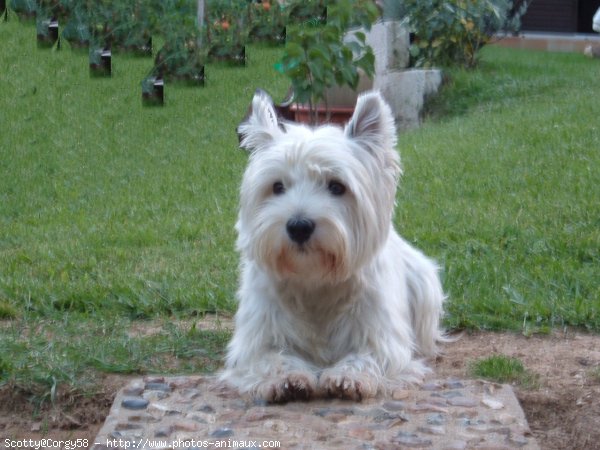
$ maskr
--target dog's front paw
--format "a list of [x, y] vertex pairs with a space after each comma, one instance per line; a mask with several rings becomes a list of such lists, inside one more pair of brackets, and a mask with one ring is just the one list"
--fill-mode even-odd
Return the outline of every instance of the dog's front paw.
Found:
[[377, 387], [375, 382], [368, 375], [360, 374], [345, 374], [334, 371], [325, 371], [321, 376], [319, 383], [319, 388], [322, 394], [326, 396], [331, 397], [351, 400], [359, 402], [364, 399], [374, 397], [377, 393]]
[[317, 383], [316, 377], [310, 373], [294, 372], [281, 377], [270, 379], [259, 384], [255, 392], [255, 396], [270, 403], [283, 403], [289, 401], [303, 400], [304, 401], [309, 400], [314, 394], [316, 389]]

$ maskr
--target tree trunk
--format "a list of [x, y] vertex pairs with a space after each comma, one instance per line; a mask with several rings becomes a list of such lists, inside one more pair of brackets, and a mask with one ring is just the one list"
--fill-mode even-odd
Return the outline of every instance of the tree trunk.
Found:
[[205, 17], [205, 0], [197, 0], [197, 26], [200, 31], [198, 39], [198, 48], [201, 48], [203, 44], [204, 33]]
[[204, 26], [205, 14], [205, 1], [203, 0], [198, 0], [197, 3], [197, 24], [200, 29]]

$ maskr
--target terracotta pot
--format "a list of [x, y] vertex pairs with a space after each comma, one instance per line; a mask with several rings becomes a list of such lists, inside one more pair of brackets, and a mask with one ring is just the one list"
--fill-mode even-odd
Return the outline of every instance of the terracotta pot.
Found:
[[[329, 88], [326, 92], [327, 103], [317, 105], [317, 124], [328, 123], [345, 124], [351, 117], [353, 113], [358, 95], [373, 88], [373, 81], [363, 73], [361, 73], [356, 91], [346, 86]], [[275, 107], [279, 115], [285, 119], [305, 123], [312, 123], [308, 105], [295, 103], [293, 100], [294, 93], [290, 90], [285, 101]]]
[[[320, 106], [317, 109], [317, 124], [333, 123], [334, 124], [346, 124], [351, 117], [354, 111], [354, 107], [340, 106], [330, 106], [328, 109]], [[293, 120], [297, 122], [309, 124], [312, 124], [311, 112], [309, 109], [308, 105], [294, 103], [289, 106], [290, 115], [293, 115]]]
[[[327, 108], [324, 104], [317, 106], [317, 116], [316, 125], [331, 123], [332, 124], [345, 125], [353, 115], [357, 98], [360, 93], [368, 91], [373, 88], [373, 81], [362, 73], [356, 90], [346, 87], [335, 87], [328, 90], [326, 94], [327, 102]], [[280, 103], [273, 104], [277, 116], [282, 120], [315, 125], [313, 117], [307, 104], [300, 104], [294, 101], [294, 93], [291, 87], [284, 101]], [[241, 123], [245, 122], [248, 118], [251, 111], [251, 105], [247, 114]], [[238, 132], [238, 138], [241, 143], [242, 137]]]

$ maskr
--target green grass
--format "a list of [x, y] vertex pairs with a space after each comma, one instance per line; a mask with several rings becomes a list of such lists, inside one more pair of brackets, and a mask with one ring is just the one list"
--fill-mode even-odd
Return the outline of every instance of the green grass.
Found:
[[[44, 51], [36, 49], [34, 27], [11, 21], [0, 24], [0, 320], [0, 385], [18, 386], [40, 398], [51, 398], [59, 385], [90, 388], [100, 373], [194, 372], [215, 369], [228, 333], [199, 333], [192, 324], [173, 328], [167, 324], [211, 312], [233, 313], [238, 261], [233, 245], [239, 183], [247, 157], [238, 147], [235, 130], [256, 87], [266, 87], [276, 99], [284, 96], [288, 82], [272, 68], [281, 50], [250, 46], [247, 68], [208, 67], [206, 88], [167, 85], [165, 108], [142, 108], [140, 82], [151, 68], [152, 60], [116, 55], [112, 79], [89, 79], [86, 55], [68, 50]], [[403, 235], [441, 263], [448, 299], [446, 324], [450, 328], [510, 329], [530, 333], [568, 325], [600, 331], [600, 186], [599, 179], [600, 105], [594, 93], [600, 91], [599, 62], [578, 55], [526, 52], [487, 47], [480, 71], [451, 71], [442, 95], [429, 105], [429, 119], [422, 128], [399, 137], [405, 173], [398, 196], [397, 226]], [[153, 319], [166, 326], [162, 333], [133, 337], [126, 330], [137, 327], [136, 319]]]
[[577, 54], [555, 54], [486, 48], [480, 70], [474, 72], [450, 71], [450, 84], [432, 106], [432, 120], [420, 129], [400, 136], [400, 148], [406, 172], [399, 197], [400, 203], [397, 222], [404, 235], [438, 258], [444, 270], [445, 287], [449, 295], [447, 323], [450, 327], [521, 330], [529, 333], [567, 325], [600, 331], [600, 182], [600, 121], [600, 104], [592, 93], [600, 90], [600, 63]]
[[478, 378], [482, 378], [500, 383], [506, 383], [517, 384], [527, 388], [533, 388], [537, 383], [537, 377], [526, 369], [520, 360], [515, 358], [511, 358], [504, 355], [495, 355], [490, 357], [478, 360], [471, 363], [469, 369], [471, 376]]
[[58, 395], [69, 389], [91, 393], [98, 389], [98, 377], [103, 373], [134, 374], [158, 373], [162, 374], [183, 373], [202, 373], [217, 370], [223, 355], [223, 350], [230, 337], [230, 332], [226, 330], [202, 330], [192, 321], [175, 324], [165, 320], [153, 324], [151, 332], [132, 332], [132, 323], [127, 319], [102, 317], [86, 318], [80, 315], [66, 315], [61, 318], [31, 321], [15, 321], [1, 329], [3, 351], [0, 355], [0, 388], [4, 383], [10, 388], [27, 393], [37, 402], [54, 401]]
[[600, 385], [600, 366], [596, 366], [588, 371], [588, 377], [595, 383], [599, 383]]
[[0, 116], [3, 129], [0, 138], [0, 258], [1, 262], [0, 300], [45, 315], [57, 311], [93, 312], [107, 310], [135, 317], [233, 309], [237, 265], [233, 226], [236, 213], [239, 181], [247, 156], [238, 148], [235, 127], [245, 113], [256, 86], [268, 86], [275, 96], [283, 96], [287, 83], [272, 67], [280, 49], [250, 48], [248, 68], [209, 67], [205, 89], [166, 85], [166, 107], [150, 109], [141, 107], [141, 81], [152, 66], [151, 60], [115, 56], [112, 80], [89, 79], [87, 56], [67, 50], [43, 51], [35, 49], [35, 28], [12, 22], [0, 26], [2, 49], [0, 56]]

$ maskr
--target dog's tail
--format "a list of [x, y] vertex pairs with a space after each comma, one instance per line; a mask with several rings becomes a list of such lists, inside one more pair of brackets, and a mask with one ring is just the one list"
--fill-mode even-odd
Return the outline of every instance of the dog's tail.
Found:
[[440, 327], [440, 320], [443, 314], [443, 304], [446, 298], [438, 275], [439, 269], [435, 263], [417, 250], [411, 247], [413, 253], [406, 262], [408, 294], [417, 353], [427, 357], [435, 356], [438, 352], [438, 343], [451, 341]]

